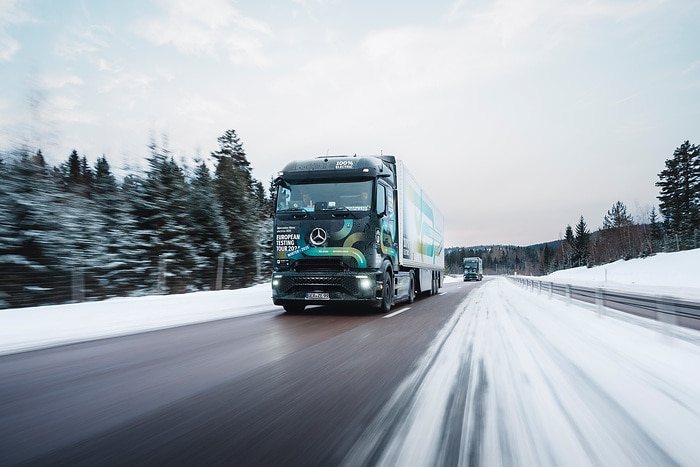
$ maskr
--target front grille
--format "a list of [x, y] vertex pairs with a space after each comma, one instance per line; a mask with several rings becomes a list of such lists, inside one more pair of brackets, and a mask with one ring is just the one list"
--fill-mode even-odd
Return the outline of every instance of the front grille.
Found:
[[348, 266], [341, 260], [310, 259], [311, 260], [297, 260], [292, 267], [293, 271], [306, 273], [309, 272], [344, 272], [349, 270]]
[[354, 294], [358, 293], [358, 281], [354, 276], [342, 275], [287, 275], [280, 278], [280, 284], [279, 288], [282, 293], [293, 293], [299, 291], [310, 291], [315, 289], [319, 289], [325, 291], [336, 291], [355, 295]]

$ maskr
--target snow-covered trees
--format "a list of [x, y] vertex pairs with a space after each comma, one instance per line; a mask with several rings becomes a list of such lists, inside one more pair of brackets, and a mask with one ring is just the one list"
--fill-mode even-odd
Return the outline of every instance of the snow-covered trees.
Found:
[[240, 141], [234, 130], [228, 130], [218, 140], [221, 148], [210, 155], [216, 160], [215, 181], [216, 192], [222, 206], [222, 215], [231, 235], [230, 247], [234, 255], [235, 262], [231, 267], [226, 268], [235, 286], [240, 287], [252, 284], [258, 272], [259, 251], [258, 246], [261, 235], [267, 235], [261, 231], [258, 213], [263, 209], [256, 194], [255, 182], [251, 175], [251, 169]]
[[605, 257], [615, 260], [634, 256], [635, 249], [632, 243], [632, 231], [631, 227], [634, 223], [632, 216], [628, 213], [626, 205], [622, 201], [617, 201], [607, 213], [603, 220], [603, 225], [601, 231], [601, 238], [600, 247]]
[[151, 142], [146, 171], [128, 174], [117, 180], [104, 154], [91, 168], [85, 157], [74, 151], [57, 168], [48, 167], [40, 151], [34, 155], [19, 151], [0, 156], [0, 307], [30, 305], [123, 295], [158, 292], [177, 292], [239, 287], [252, 284], [269, 274], [269, 262], [271, 235], [268, 199], [262, 184], [252, 177], [250, 165], [234, 130], [228, 130], [219, 140], [222, 149], [212, 154], [217, 171], [214, 177], [205, 161], [199, 161], [193, 169], [177, 164], [168, 149]]
[[665, 162], [666, 168], [658, 174], [660, 180], [655, 185], [660, 187], [659, 202], [659, 210], [664, 218], [664, 225], [667, 234], [672, 236], [679, 249], [698, 248], [698, 230], [700, 230], [700, 146], [692, 145], [687, 140], [673, 152], [673, 157]]

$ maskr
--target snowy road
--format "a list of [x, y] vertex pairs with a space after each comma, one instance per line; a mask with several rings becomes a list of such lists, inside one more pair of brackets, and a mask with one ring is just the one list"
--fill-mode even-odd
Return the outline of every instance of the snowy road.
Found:
[[[569, 305], [521, 289], [504, 279], [495, 279], [471, 293], [402, 390], [417, 386], [407, 413], [388, 442], [380, 441], [381, 425], [386, 424], [392, 408], [387, 407], [346, 459], [347, 466], [378, 460], [381, 465], [611, 465], [622, 466], [697, 465], [700, 460], [700, 444], [696, 442], [700, 426], [700, 345], [697, 332], [673, 328], [611, 312], [599, 316], [594, 310]], [[397, 393], [393, 400], [400, 400], [402, 395]]]

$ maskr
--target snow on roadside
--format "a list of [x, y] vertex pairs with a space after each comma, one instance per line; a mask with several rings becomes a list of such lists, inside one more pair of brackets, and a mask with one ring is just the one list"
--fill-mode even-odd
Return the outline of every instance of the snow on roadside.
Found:
[[95, 339], [125, 335], [146, 331], [229, 318], [280, 309], [272, 305], [270, 283], [265, 283], [246, 289], [200, 292], [185, 294], [110, 299], [105, 301], [0, 310], [0, 355]]
[[545, 276], [534, 278], [540, 280], [558, 283], [568, 283], [591, 287], [601, 287], [612, 290], [639, 292], [654, 295], [665, 295], [692, 300], [700, 300], [700, 249], [669, 253], [661, 253], [645, 258], [637, 258], [625, 261], [621, 260], [608, 264], [590, 268], [581, 267], [558, 271]]

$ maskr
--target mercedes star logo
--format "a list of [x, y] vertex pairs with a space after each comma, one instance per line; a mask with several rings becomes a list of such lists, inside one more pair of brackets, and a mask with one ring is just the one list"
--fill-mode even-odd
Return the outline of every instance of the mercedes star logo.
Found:
[[319, 246], [323, 245], [326, 241], [328, 236], [326, 231], [323, 228], [317, 227], [311, 231], [310, 238], [310, 242], [315, 246]]

